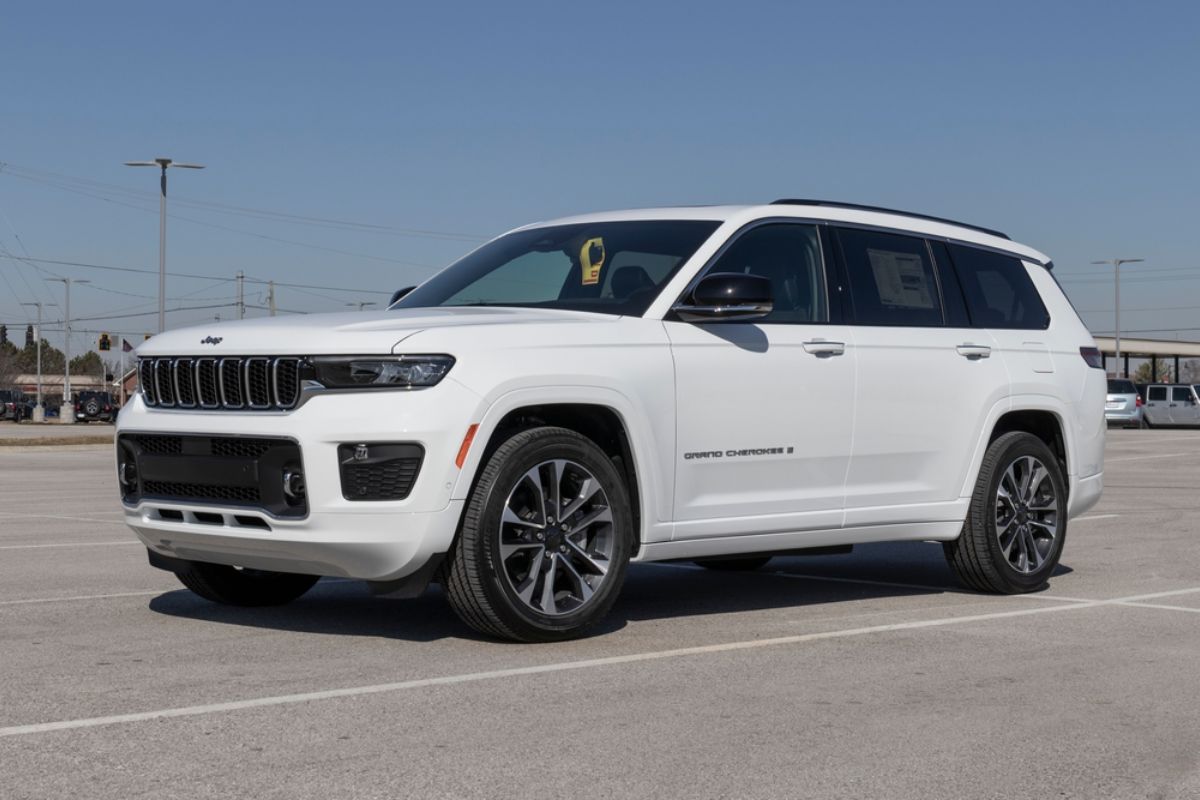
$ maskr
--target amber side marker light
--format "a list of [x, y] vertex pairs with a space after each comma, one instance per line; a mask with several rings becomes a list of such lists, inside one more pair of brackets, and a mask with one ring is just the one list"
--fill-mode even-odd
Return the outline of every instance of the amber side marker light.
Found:
[[455, 460], [456, 467], [461, 469], [464, 463], [478, 428], [478, 424], [471, 424], [467, 430]]

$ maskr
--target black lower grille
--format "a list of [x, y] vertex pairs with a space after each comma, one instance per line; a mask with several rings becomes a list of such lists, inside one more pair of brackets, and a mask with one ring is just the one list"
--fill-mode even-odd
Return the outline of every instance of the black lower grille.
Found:
[[303, 487], [303, 466], [300, 448], [294, 441], [285, 438], [154, 434], [122, 434], [117, 441], [118, 469], [122, 499], [130, 505], [143, 500], [252, 507], [277, 517], [304, 517], [308, 510], [304, 490], [296, 491], [297, 481]]
[[166, 499], [176, 498], [214, 500], [242, 504], [259, 503], [261, 499], [259, 488], [251, 486], [225, 486], [149, 480], [143, 482], [143, 492], [146, 497], [156, 497]]
[[178, 436], [150, 435], [134, 435], [127, 438], [137, 443], [144, 452], [155, 454], [178, 454], [182, 452], [182, 437]]
[[422, 463], [424, 452], [420, 445], [404, 443], [360, 443], [340, 445], [338, 450], [343, 498], [354, 501], [381, 501], [405, 499], [411, 492]]

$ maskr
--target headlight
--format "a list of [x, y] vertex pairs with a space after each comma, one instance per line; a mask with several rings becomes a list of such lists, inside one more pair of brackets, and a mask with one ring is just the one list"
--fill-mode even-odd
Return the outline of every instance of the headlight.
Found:
[[368, 389], [429, 387], [437, 384], [448, 372], [455, 362], [454, 358], [448, 355], [417, 355], [412, 356], [316, 357], [309, 359], [314, 379], [328, 389]]

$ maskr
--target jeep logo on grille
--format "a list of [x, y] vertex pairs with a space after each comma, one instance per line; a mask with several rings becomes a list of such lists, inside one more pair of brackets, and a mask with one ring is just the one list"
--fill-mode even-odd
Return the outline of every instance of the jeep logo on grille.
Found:
[[201, 344], [209, 344], [216, 345], [220, 343], [223, 339], [223, 337], [217, 337], [209, 336], [200, 341]]

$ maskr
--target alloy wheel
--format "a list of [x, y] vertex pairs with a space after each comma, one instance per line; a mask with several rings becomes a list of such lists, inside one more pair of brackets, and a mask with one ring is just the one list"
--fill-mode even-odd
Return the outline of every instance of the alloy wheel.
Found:
[[1040, 460], [1033, 456], [1025, 455], [1014, 460], [1004, 472], [996, 491], [995, 508], [995, 528], [1001, 552], [1011, 567], [1023, 574], [1030, 574], [1041, 568], [1053, 550], [1059, 527], [1058, 494], [1050, 472]]
[[607, 496], [595, 475], [581, 464], [571, 460], [555, 459], [541, 462], [520, 477], [508, 495], [501, 513], [499, 549], [501, 569], [509, 586], [524, 605], [543, 615], [559, 616], [577, 611], [592, 599], [608, 576], [615, 543], [612, 514]]

